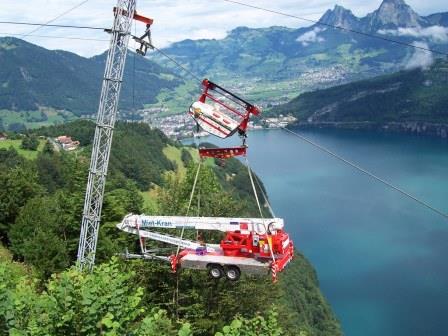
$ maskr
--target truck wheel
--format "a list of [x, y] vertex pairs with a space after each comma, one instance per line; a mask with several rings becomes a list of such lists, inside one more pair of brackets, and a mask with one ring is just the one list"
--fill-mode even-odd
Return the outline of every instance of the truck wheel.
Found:
[[241, 273], [240, 269], [236, 266], [228, 266], [225, 273], [228, 280], [229, 279], [231, 281], [238, 281], [240, 277]]
[[224, 272], [223, 267], [217, 264], [212, 264], [208, 266], [208, 272], [210, 277], [214, 279], [218, 279], [222, 277], [224, 274]]

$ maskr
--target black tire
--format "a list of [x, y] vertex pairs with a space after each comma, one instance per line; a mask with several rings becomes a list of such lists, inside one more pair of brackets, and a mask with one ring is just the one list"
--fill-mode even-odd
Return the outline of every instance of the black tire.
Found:
[[208, 272], [209, 276], [213, 279], [219, 279], [224, 275], [224, 271], [222, 266], [217, 264], [212, 264], [208, 265]]
[[236, 266], [235, 266], [231, 265], [233, 266], [228, 266], [225, 271], [225, 274], [228, 280], [233, 281], [237, 281], [240, 279], [241, 273], [240, 269]]

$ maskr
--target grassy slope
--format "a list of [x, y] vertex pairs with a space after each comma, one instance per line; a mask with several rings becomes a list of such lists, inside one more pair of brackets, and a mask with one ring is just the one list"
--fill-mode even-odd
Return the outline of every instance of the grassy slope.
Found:
[[7, 149], [11, 147], [12, 147], [18, 151], [18, 153], [27, 159], [33, 160], [37, 158], [38, 153], [41, 152], [44, 146], [46, 140], [40, 139], [38, 149], [35, 151], [22, 149], [21, 146], [22, 140], [6, 140], [0, 141], [0, 149]]
[[3, 121], [4, 125], [10, 125], [14, 123], [20, 123], [24, 124], [27, 129], [31, 129], [56, 124], [58, 124], [72, 120], [76, 118], [71, 112], [65, 111], [58, 111], [54, 109], [50, 108], [41, 108], [40, 110], [30, 111], [22, 111], [0, 110], [0, 117]]
[[198, 86], [195, 82], [189, 81], [185, 83], [180, 85], [173, 89], [162, 89], [156, 98], [157, 102], [150, 104], [145, 104], [145, 107], [150, 108], [158, 108], [163, 107], [168, 109], [168, 111], [158, 114], [161, 116], [173, 114], [178, 114], [186, 112], [188, 108], [197, 97], [198, 95]]
[[9, 250], [5, 248], [1, 243], [0, 245], [0, 262], [9, 261], [12, 259], [12, 256]]
[[10, 265], [10, 266], [14, 273], [20, 276], [34, 276], [32, 267], [20, 262], [13, 261], [13, 257], [11, 252], [1, 243], [0, 244], [0, 263], [4, 263]]
[[[171, 145], [167, 145], [163, 150], [164, 155], [171, 161], [175, 163], [176, 167], [176, 173], [180, 175], [180, 176], [184, 176], [186, 172], [186, 167], [181, 158], [182, 148], [176, 147]], [[144, 208], [152, 210], [157, 210], [157, 186], [147, 191], [141, 193], [144, 199]], [[189, 147], [185, 147], [189, 152], [195, 162], [199, 162], [199, 156], [197, 150], [193, 148]], [[214, 160], [209, 158], [204, 161], [206, 165], [214, 166]]]
[[[169, 145], [163, 149], [163, 152], [168, 159], [172, 161], [176, 164], [178, 173], [182, 176], [184, 176], [186, 171], [186, 168], [184, 164], [181, 159], [181, 149], [177, 147]], [[193, 148], [189, 149], [190, 154], [194, 157], [193, 155], [197, 156], [197, 150], [196, 152]]]

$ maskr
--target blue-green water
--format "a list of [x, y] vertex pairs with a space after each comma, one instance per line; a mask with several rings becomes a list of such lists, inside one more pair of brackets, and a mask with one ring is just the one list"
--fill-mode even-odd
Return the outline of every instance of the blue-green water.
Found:
[[[384, 186], [281, 130], [250, 132], [249, 145], [249, 158], [252, 167], [263, 180], [277, 216], [284, 217], [295, 244], [311, 261], [318, 273], [322, 290], [329, 301], [348, 336], [407, 335], [448, 335], [448, 221]], [[322, 130], [303, 133], [311, 139], [338, 153], [448, 213], [448, 141], [401, 135]], [[206, 139], [220, 145], [219, 141], [210, 137]]]

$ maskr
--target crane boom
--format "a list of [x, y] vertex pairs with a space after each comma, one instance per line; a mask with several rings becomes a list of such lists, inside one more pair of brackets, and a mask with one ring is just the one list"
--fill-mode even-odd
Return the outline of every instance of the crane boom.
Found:
[[187, 228], [199, 230], [210, 230], [224, 232], [232, 232], [239, 231], [243, 233], [256, 232], [260, 234], [265, 234], [268, 229], [273, 230], [283, 229], [285, 221], [281, 218], [237, 218], [215, 217], [194, 217], [172, 216], [157, 216], [137, 215], [129, 214], [116, 226], [123, 231], [126, 227], [143, 229], [154, 228], [174, 229], [179, 228]]
[[[117, 228], [127, 233], [139, 236], [141, 254], [125, 254], [124, 258], [158, 259], [170, 262], [172, 270], [176, 271], [178, 266], [193, 269], [211, 269], [212, 277], [217, 278], [221, 277], [224, 271], [228, 273], [226, 276], [233, 281], [237, 280], [241, 271], [253, 274], [271, 272], [274, 282], [277, 278], [277, 273], [282, 271], [292, 259], [294, 254], [293, 244], [287, 233], [283, 231], [285, 221], [281, 218], [242, 218], [208, 217], [162, 216], [152, 216], [128, 214], [121, 222], [117, 224]], [[174, 230], [172, 229], [187, 229], [217, 231], [225, 233], [219, 244], [207, 243], [198, 234], [196, 241], [161, 233], [162, 229]], [[183, 250], [169, 256], [158, 255], [160, 248], [146, 249], [146, 243], [147, 239], [180, 247]]]
[[111, 36], [110, 46], [107, 59], [97, 117], [88, 181], [86, 192], [78, 252], [77, 258], [80, 269], [86, 268], [90, 270], [94, 265], [97, 241], [107, 172], [112, 140], [125, 64], [132, 22], [135, 12], [136, 0], [118, 0]]
[[194, 250], [198, 248], [205, 247], [206, 251], [210, 253], [219, 251], [220, 249], [218, 244], [206, 244], [205, 246], [199, 242], [186, 239], [166, 234], [162, 234], [157, 232], [152, 232], [144, 230], [140, 230], [136, 228], [129, 227], [121, 228], [120, 229], [127, 233], [138, 235], [140, 239], [149, 239], [181, 247], [182, 248]]

